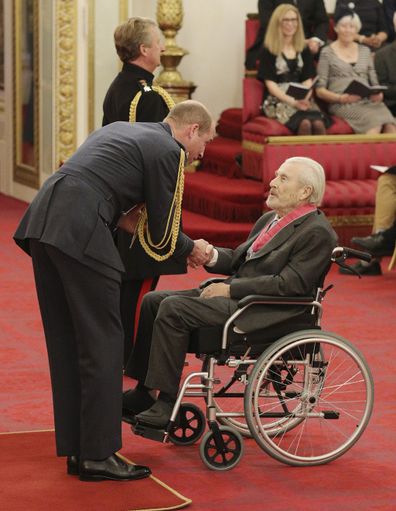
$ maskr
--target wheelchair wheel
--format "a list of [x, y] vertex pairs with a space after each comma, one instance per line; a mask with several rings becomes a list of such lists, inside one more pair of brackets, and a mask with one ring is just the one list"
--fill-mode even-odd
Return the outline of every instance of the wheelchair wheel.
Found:
[[203, 437], [200, 444], [200, 455], [203, 462], [209, 469], [220, 471], [230, 470], [238, 464], [242, 456], [243, 456], [244, 448], [242, 436], [233, 428], [226, 426], [220, 426], [219, 428], [220, 442], [216, 440], [216, 435], [212, 430], [208, 431]]
[[[312, 330], [308, 330], [288, 335], [277, 341], [263, 353], [257, 362], [251, 376], [245, 395], [245, 411], [248, 424], [255, 439], [262, 449], [277, 460], [290, 465], [301, 466], [325, 464], [341, 456], [354, 445], [366, 428], [372, 412], [374, 391], [371, 373], [361, 353], [349, 342], [336, 334]], [[274, 419], [278, 425], [274, 430]]]
[[202, 436], [205, 430], [205, 417], [201, 409], [197, 406], [191, 403], [184, 403], [180, 405], [178, 426], [169, 433], [169, 438], [171, 442], [177, 445], [192, 445]]
[[[245, 365], [238, 368], [231, 368], [226, 365], [216, 365], [215, 377], [217, 381], [214, 384], [214, 393], [215, 391], [214, 402], [217, 413], [239, 413], [240, 417], [217, 417], [217, 421], [222, 425], [232, 427], [244, 436], [251, 437], [250, 431], [244, 416], [244, 411], [243, 402], [245, 390], [248, 382], [248, 376], [252, 369], [253, 365]], [[202, 371], [207, 373], [210, 355], [206, 355], [203, 362]]]

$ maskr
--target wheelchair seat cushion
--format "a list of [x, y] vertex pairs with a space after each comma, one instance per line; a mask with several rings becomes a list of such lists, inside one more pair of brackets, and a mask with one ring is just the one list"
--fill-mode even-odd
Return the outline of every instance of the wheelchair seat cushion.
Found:
[[[250, 346], [251, 350], [250, 354], [253, 356], [258, 356], [270, 345], [280, 338], [286, 335], [297, 331], [315, 328], [315, 317], [309, 314], [303, 318], [299, 318], [299, 322], [284, 323], [247, 333], [237, 333], [231, 328], [228, 335], [228, 349], [230, 355], [242, 356]], [[224, 326], [209, 326], [196, 329], [191, 334], [188, 351], [197, 355], [206, 354], [215, 354], [221, 352], [223, 330]]]

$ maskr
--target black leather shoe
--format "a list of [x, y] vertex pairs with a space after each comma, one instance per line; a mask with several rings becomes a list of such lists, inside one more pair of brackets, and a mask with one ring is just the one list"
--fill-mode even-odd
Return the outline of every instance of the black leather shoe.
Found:
[[79, 463], [80, 461], [78, 456], [68, 456], [67, 459], [67, 474], [72, 475], [79, 475]]
[[135, 388], [136, 389], [131, 389], [123, 393], [122, 417], [124, 421], [130, 424], [134, 424], [136, 420], [135, 416], [140, 413], [148, 409], [155, 403], [155, 399], [146, 391]]
[[136, 415], [136, 420], [141, 424], [151, 427], [161, 429], [166, 427], [169, 423], [173, 408], [173, 403], [166, 402], [158, 399], [151, 408], [143, 412]]
[[383, 232], [378, 232], [378, 233], [365, 237], [352, 237], [351, 242], [366, 250], [371, 254], [378, 257], [386, 256], [390, 256], [393, 254], [395, 243], [396, 242], [386, 238]]
[[150, 476], [151, 471], [148, 467], [144, 466], [129, 464], [115, 454], [114, 454], [104, 460], [97, 461], [95, 460], [81, 460], [79, 468], [80, 470], [80, 481], [96, 481], [107, 480], [126, 481], [140, 479]]
[[[375, 260], [367, 265], [363, 265], [360, 261], [350, 266], [356, 270], [360, 275], [373, 276], [378, 276], [382, 274], [381, 266], [379, 262]], [[353, 275], [353, 273], [346, 268], [340, 267], [339, 273], [349, 275]]]

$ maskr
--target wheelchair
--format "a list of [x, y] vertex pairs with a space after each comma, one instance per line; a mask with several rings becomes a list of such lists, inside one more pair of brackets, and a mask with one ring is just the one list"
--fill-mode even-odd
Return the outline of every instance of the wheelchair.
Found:
[[[241, 459], [244, 449], [244, 437], [252, 437], [261, 448], [274, 459], [292, 466], [308, 466], [325, 464], [340, 457], [356, 443], [368, 424], [373, 409], [374, 391], [372, 375], [362, 353], [347, 340], [337, 334], [321, 330], [322, 303], [326, 294], [333, 286], [323, 289], [324, 275], [315, 297], [290, 297], [248, 296], [239, 301], [238, 310], [231, 316], [223, 327], [200, 328], [192, 333], [188, 351], [203, 360], [202, 370], [188, 375], [182, 384], [168, 426], [160, 431], [137, 422], [132, 428], [135, 434], [163, 442], [170, 441], [178, 445], [190, 445], [201, 439], [199, 451], [202, 461], [210, 469], [221, 471], [232, 469]], [[239, 331], [233, 323], [248, 307], [297, 305], [305, 308], [303, 318], [296, 324], [246, 333]], [[369, 262], [371, 255], [349, 248], [337, 247], [332, 251], [331, 262], [346, 267], [345, 260], [352, 256]], [[192, 397], [203, 397], [206, 405], [206, 417], [199, 406], [183, 401]], [[209, 279], [208, 283], [222, 279]]]

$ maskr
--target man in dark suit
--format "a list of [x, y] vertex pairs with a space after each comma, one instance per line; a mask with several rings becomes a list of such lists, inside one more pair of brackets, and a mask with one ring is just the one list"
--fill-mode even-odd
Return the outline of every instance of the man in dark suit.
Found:
[[307, 44], [311, 52], [316, 55], [322, 45], [326, 43], [329, 24], [328, 15], [327, 15], [323, 0], [292, 0], [288, 1], [280, 0], [258, 0], [258, 6], [260, 26], [255, 42], [247, 51], [245, 65], [247, 69], [256, 69], [256, 65], [263, 43], [267, 27], [271, 16], [273, 12], [280, 4], [289, 3], [295, 5], [299, 10], [302, 20]]
[[[116, 121], [143, 122], [158, 122], [163, 120], [174, 105], [174, 101], [164, 89], [153, 85], [154, 71], [160, 64], [160, 56], [164, 47], [159, 29], [154, 20], [134, 16], [115, 28], [114, 40], [117, 53], [124, 66], [111, 84], [106, 94], [103, 105], [103, 126]], [[172, 257], [160, 262], [148, 257], [137, 239], [131, 247], [132, 236], [124, 231], [119, 231], [116, 236], [116, 242], [125, 270], [121, 284], [121, 317], [124, 330], [124, 366], [128, 361], [133, 345], [136, 312], [145, 292], [155, 289], [161, 274], [178, 274], [186, 272], [186, 261]]]
[[378, 77], [379, 83], [388, 87], [384, 92], [384, 102], [391, 112], [396, 118], [396, 41], [393, 41], [391, 44], [387, 45], [380, 49], [375, 53], [374, 61], [375, 67]]
[[128, 464], [115, 454], [121, 447], [122, 368], [123, 334], [120, 316], [120, 280], [124, 268], [112, 236], [116, 226], [136, 232], [145, 251], [156, 260], [165, 260], [171, 256], [181, 260], [188, 258], [194, 265], [206, 262], [208, 244], [202, 240], [192, 241], [180, 230], [184, 163], [202, 157], [206, 144], [214, 135], [214, 123], [207, 109], [197, 101], [187, 101], [177, 104], [162, 123], [113, 123], [94, 132], [59, 170], [47, 180], [27, 210], [14, 236], [16, 243], [32, 257], [36, 285], [49, 356], [54, 408], [57, 455], [67, 457], [68, 474], [79, 474], [81, 480], [129, 480], [149, 476], [149, 468]]
[[[336, 244], [336, 235], [322, 212], [317, 209], [323, 197], [325, 185], [325, 175], [322, 166], [310, 159], [297, 157], [286, 160], [276, 172], [276, 176], [271, 182], [266, 205], [274, 211], [265, 213], [254, 226], [246, 242], [235, 249], [215, 248], [207, 267], [208, 271], [230, 275], [224, 282], [211, 284], [202, 290], [196, 289], [177, 292], [154, 292], [147, 294], [143, 301], [132, 365], [127, 367], [128, 374], [139, 382], [135, 390], [135, 403], [125, 418], [130, 421], [134, 411], [140, 422], [162, 428], [168, 422], [178, 389], [191, 331], [197, 327], [223, 325], [231, 314], [237, 309], [237, 301], [248, 295], [313, 296], [329, 264], [331, 253]], [[306, 312], [300, 307], [285, 308], [270, 307], [266, 310], [252, 308], [235, 321], [236, 326], [246, 332], [294, 320]], [[158, 399], [154, 402], [152, 388], [160, 391]]]

